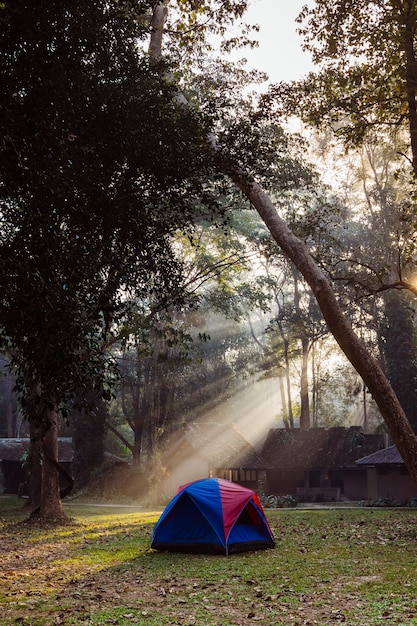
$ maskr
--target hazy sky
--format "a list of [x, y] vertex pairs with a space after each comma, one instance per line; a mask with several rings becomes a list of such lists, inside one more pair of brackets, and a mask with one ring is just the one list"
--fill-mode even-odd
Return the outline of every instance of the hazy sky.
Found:
[[313, 0], [251, 0], [251, 4], [246, 16], [246, 21], [250, 23], [258, 23], [262, 29], [258, 35], [259, 47], [252, 51], [246, 50], [240, 54], [248, 59], [248, 66], [266, 71], [269, 75], [271, 83], [283, 80], [298, 79], [312, 68], [310, 55], [302, 51], [301, 47], [302, 39], [296, 32], [297, 25], [295, 20], [304, 4], [313, 5]]

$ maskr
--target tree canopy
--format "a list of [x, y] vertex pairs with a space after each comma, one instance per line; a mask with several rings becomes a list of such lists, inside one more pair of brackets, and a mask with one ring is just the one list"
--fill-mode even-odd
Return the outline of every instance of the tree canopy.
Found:
[[209, 191], [203, 193], [199, 182], [209, 162], [202, 140], [207, 131], [203, 117], [188, 109], [172, 107], [173, 87], [160, 79], [160, 71], [137, 44], [148, 32], [143, 25], [150, 3], [88, 3], [65, 2], [36, 5], [22, 1], [1, 5], [2, 30], [0, 74], [3, 88], [0, 99], [1, 119], [1, 208], [0, 257], [2, 298], [0, 303], [2, 349], [8, 351], [13, 366], [18, 368], [23, 393], [29, 382], [39, 384], [40, 401], [60, 406], [92, 387], [103, 394], [106, 366], [100, 343], [124, 308], [129, 296], [142, 294], [150, 289], [171, 293], [178, 281], [179, 267], [170, 248], [169, 234], [188, 223], [198, 203], [213, 207]]
[[343, 1], [319, 0], [310, 8], [305, 6], [298, 18], [304, 48], [312, 53], [312, 58], [319, 68], [317, 72], [308, 74], [294, 90], [294, 85], [277, 85], [271, 90], [287, 110], [295, 111], [310, 123], [322, 127], [328, 123], [350, 145], [358, 145], [370, 134], [381, 128], [398, 135], [400, 131], [410, 131], [399, 135], [403, 141], [403, 153], [409, 158], [416, 172], [417, 138], [417, 107], [416, 103], [417, 63], [414, 53], [417, 17], [416, 3], [412, 0], [359, 0]]

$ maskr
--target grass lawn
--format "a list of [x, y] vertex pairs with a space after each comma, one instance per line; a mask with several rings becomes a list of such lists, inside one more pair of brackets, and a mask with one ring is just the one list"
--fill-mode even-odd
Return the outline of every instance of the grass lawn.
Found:
[[149, 547], [150, 534], [160, 512], [144, 512], [137, 509], [75, 505], [66, 507], [67, 513], [77, 521], [74, 525], [56, 528], [42, 528], [20, 523], [26, 515], [22, 508], [22, 500], [2, 496], [0, 500], [0, 625], [102, 625], [107, 624], [161, 626], [169, 625], [234, 626], [257, 624], [272, 626], [320, 625], [344, 623], [351, 626], [417, 625], [417, 510], [347, 509], [321, 510], [282, 509], [266, 512], [277, 542], [276, 549], [228, 556], [189, 555], [151, 551]]

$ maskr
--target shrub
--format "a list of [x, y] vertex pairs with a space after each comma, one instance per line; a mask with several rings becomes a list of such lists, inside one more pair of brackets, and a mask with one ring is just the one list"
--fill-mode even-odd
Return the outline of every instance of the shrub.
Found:
[[288, 495], [274, 495], [260, 496], [260, 500], [263, 507], [275, 509], [280, 508], [291, 508], [296, 506], [298, 502], [297, 498], [290, 494]]

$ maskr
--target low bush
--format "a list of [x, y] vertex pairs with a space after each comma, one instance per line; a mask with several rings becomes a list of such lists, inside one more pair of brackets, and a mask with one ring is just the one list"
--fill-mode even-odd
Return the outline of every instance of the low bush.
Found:
[[295, 496], [290, 494], [288, 495], [275, 495], [261, 496], [260, 499], [262, 506], [266, 508], [276, 509], [281, 508], [292, 508], [297, 506], [298, 500]]
[[390, 507], [404, 507], [417, 508], [417, 498], [414, 498], [402, 500], [392, 497], [388, 498], [381, 498], [373, 499], [365, 501], [361, 501], [357, 504], [362, 507], [383, 507], [381, 508]]

